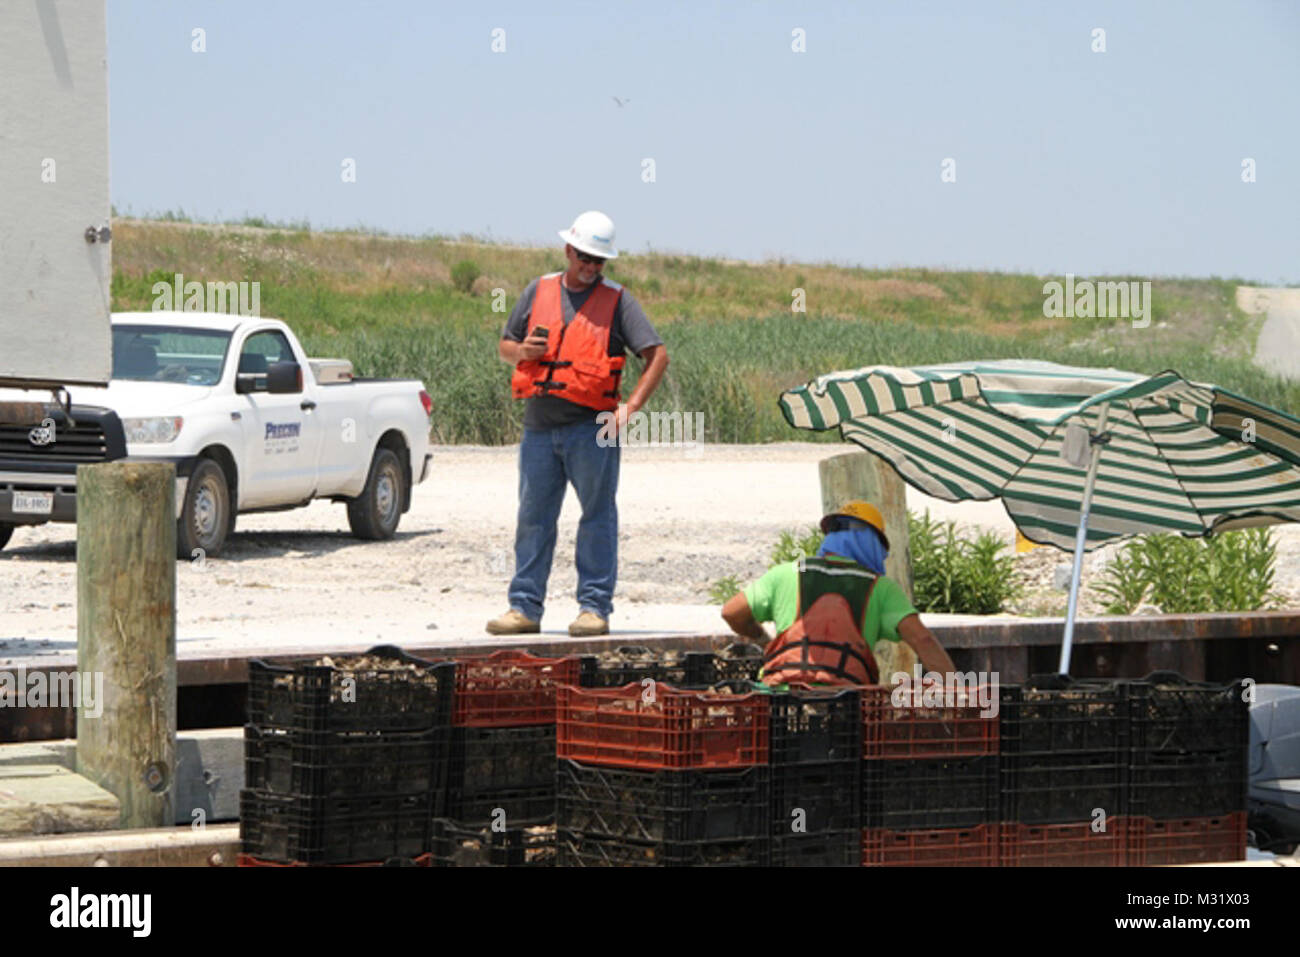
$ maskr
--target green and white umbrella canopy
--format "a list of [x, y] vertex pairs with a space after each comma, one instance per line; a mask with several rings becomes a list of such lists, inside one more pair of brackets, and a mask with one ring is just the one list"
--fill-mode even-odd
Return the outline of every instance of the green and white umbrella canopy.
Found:
[[905, 368], [877, 366], [829, 374], [782, 394], [779, 405], [791, 426], [819, 431], [839, 426], [843, 437], [886, 459], [907, 481], [928, 494], [950, 501], [1002, 498], [1009, 514], [1027, 539], [1069, 550], [1075, 545], [1087, 470], [1070, 465], [1060, 454], [1068, 424], [1077, 423], [1096, 433], [1101, 409], [1109, 407], [1104, 430], [1111, 437], [1101, 451], [1084, 546], [1090, 549], [1121, 536], [1162, 531], [1196, 535], [1236, 528], [1300, 520], [1300, 419], [1212, 385], [1187, 381], [1172, 370], [1149, 376], [1113, 369], [1076, 368], [1038, 361], [1002, 360]]

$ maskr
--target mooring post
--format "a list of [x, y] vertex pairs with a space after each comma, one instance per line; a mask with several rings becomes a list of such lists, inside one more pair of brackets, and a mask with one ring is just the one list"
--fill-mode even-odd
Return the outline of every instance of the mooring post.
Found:
[[[122, 828], [172, 826], [177, 722], [175, 620], [176, 572], [175, 469], [166, 463], [107, 463], [77, 467], [77, 566], [78, 665], [83, 694], [77, 710], [77, 771], [119, 798]], [[102, 700], [88, 700], [86, 690], [102, 690]]]
[[[908, 595], [912, 594], [912, 571], [906, 509], [905, 483], [883, 460], [864, 451], [853, 451], [824, 459], [819, 464], [819, 471], [823, 514], [851, 500], [858, 499], [870, 502], [879, 508], [884, 517], [890, 547], [885, 566], [886, 575], [901, 586]], [[910, 671], [917, 658], [911, 649], [900, 643], [881, 640], [876, 647], [876, 656], [882, 682], [888, 684], [894, 671]]]

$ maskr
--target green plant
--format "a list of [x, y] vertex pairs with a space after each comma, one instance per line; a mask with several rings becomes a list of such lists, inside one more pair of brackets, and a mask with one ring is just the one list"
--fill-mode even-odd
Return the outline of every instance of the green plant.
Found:
[[913, 603], [918, 611], [975, 614], [995, 614], [1019, 595], [1020, 588], [1014, 574], [1014, 559], [1001, 553], [1007, 546], [998, 536], [990, 532], [982, 532], [973, 538], [958, 535], [955, 522], [940, 523], [932, 519], [928, 510], [922, 515], [908, 512], [909, 538], [913, 569]]
[[1150, 588], [1150, 583], [1143, 573], [1140, 557], [1132, 548], [1127, 545], [1118, 550], [1106, 567], [1093, 587], [1107, 602], [1104, 612], [1111, 615], [1132, 615], [1142, 603]]
[[788, 529], [781, 532], [777, 542], [770, 553], [770, 565], [777, 565], [804, 557], [816, 555], [824, 537], [818, 526], [810, 526], [807, 533], [801, 535], [797, 529]]
[[466, 294], [471, 292], [474, 283], [481, 274], [478, 266], [473, 260], [460, 260], [451, 268], [451, 276], [454, 287], [459, 291]]
[[743, 588], [742, 583], [734, 576], [727, 576], [716, 580], [709, 586], [709, 600], [711, 604], [722, 605]]
[[1212, 611], [1236, 611], [1253, 610], [1275, 604], [1278, 599], [1271, 589], [1274, 583], [1277, 545], [1271, 528], [1263, 527], [1220, 534], [1208, 540], [1210, 554], [1209, 583]]
[[1270, 606], [1278, 600], [1272, 589], [1275, 577], [1276, 543], [1270, 528], [1259, 528], [1222, 533], [1207, 539], [1165, 534], [1139, 537], [1123, 545], [1095, 588], [1110, 601], [1105, 610], [1110, 614], [1131, 614], [1145, 598], [1168, 615], [1254, 610]]

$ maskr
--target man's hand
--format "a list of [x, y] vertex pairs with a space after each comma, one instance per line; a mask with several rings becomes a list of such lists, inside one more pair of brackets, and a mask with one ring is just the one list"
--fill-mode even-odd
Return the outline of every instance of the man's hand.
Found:
[[633, 411], [628, 403], [621, 403], [610, 418], [606, 419], [598, 435], [604, 441], [610, 444], [615, 444], [621, 432], [626, 426]]
[[519, 346], [520, 361], [530, 361], [540, 358], [547, 351], [548, 339], [546, 334], [534, 329]]
[[512, 365], [516, 365], [522, 361], [530, 361], [538, 359], [545, 354], [547, 347], [547, 339], [543, 337], [534, 338], [530, 337], [518, 342], [508, 339], [502, 339], [499, 343], [499, 356], [505, 362]]

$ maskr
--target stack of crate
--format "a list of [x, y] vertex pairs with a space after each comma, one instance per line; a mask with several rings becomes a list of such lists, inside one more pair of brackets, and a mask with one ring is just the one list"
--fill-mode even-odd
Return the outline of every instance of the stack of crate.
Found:
[[772, 819], [771, 862], [773, 866], [858, 866], [860, 853], [862, 744], [861, 689], [855, 687], [820, 690], [792, 688], [788, 691], [770, 694], [770, 771], [772, 783]]
[[869, 686], [861, 689], [863, 722], [861, 866], [996, 866], [999, 811], [998, 771], [1000, 746], [999, 722], [990, 696], [997, 688], [955, 689], [951, 697], [937, 698], [922, 689], [914, 696], [910, 687]]
[[557, 698], [557, 823], [558, 863], [562, 866], [756, 866], [770, 863], [771, 774], [768, 764], [770, 696], [762, 692], [724, 693], [714, 690], [692, 690], [656, 681], [630, 683], [620, 688], [560, 687]]
[[548, 866], [554, 863], [555, 771], [556, 750], [555, 699], [557, 686], [578, 682], [581, 664], [577, 657], [547, 658], [507, 649], [490, 655], [458, 659], [455, 663], [455, 686], [449, 768], [443, 798], [433, 824], [433, 857], [438, 866]]
[[1000, 866], [1122, 866], [1127, 862], [1130, 822], [1127, 816], [1130, 739], [1130, 690], [1125, 682], [1101, 679], [1074, 679], [1059, 675], [1043, 675], [1001, 690], [1001, 791]]
[[249, 723], [245, 729], [245, 787], [241, 792], [242, 866], [430, 864], [430, 821], [440, 795], [448, 757], [448, 736], [454, 677], [453, 667], [422, 661], [390, 646], [379, 646], [363, 654], [321, 659], [291, 658], [249, 662]]
[[1244, 859], [1246, 836], [1247, 754], [1249, 739], [1249, 704], [1246, 683], [1238, 681], [1223, 685], [1191, 681], [1167, 671], [1124, 685], [1129, 701], [1130, 743], [1128, 766], [1128, 863], [1134, 867], [1239, 860]]

